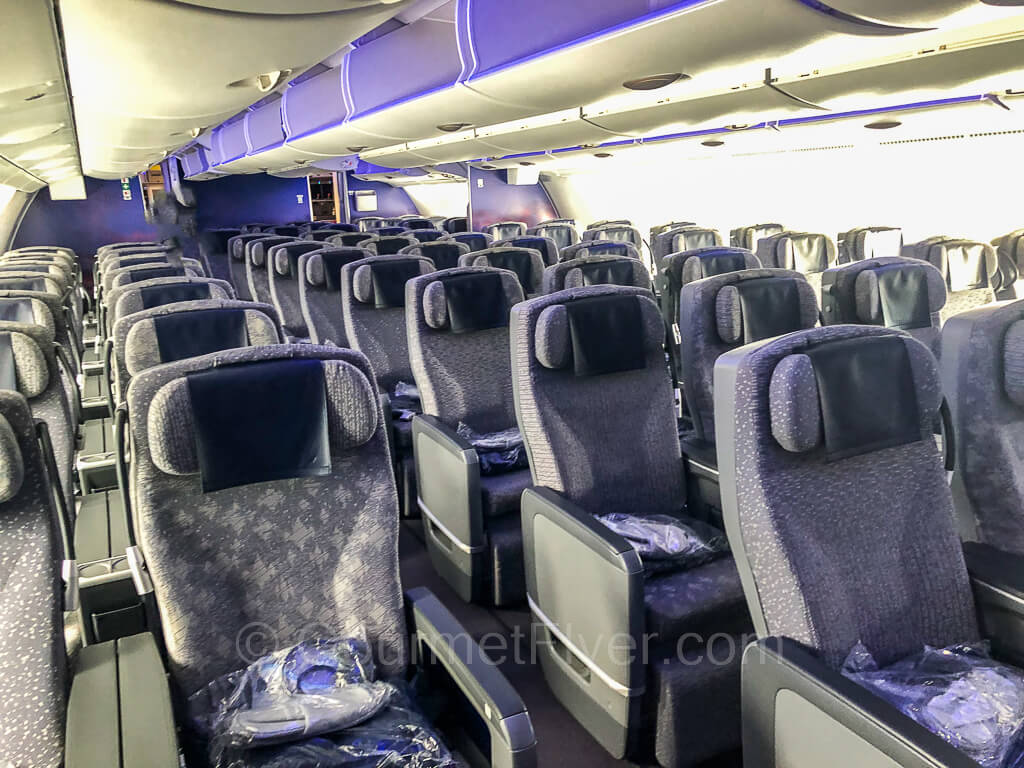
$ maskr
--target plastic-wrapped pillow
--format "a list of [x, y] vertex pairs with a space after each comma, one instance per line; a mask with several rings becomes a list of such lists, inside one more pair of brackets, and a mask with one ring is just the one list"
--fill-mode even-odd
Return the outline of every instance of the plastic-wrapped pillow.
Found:
[[402, 421], [411, 421], [416, 414], [421, 413], [420, 395], [417, 387], [406, 382], [398, 381], [395, 386], [391, 395], [391, 405], [393, 418]]
[[529, 468], [529, 463], [519, 428], [511, 428], [499, 432], [483, 434], [478, 433], [461, 421], [457, 426], [457, 434], [471, 444], [477, 452], [481, 474], [485, 476], [499, 474]]
[[941, 649], [927, 647], [920, 653], [879, 669], [870, 651], [859, 642], [850, 652], [842, 671], [845, 676], [876, 694], [986, 768], [1018, 768], [1024, 764], [1024, 672], [991, 659], [986, 644], [952, 646]]
[[650, 515], [644, 516], [621, 513], [614, 513], [597, 517], [598, 521], [627, 540], [638, 553], [648, 574], [687, 570], [704, 564], [730, 551], [724, 533], [710, 525], [689, 518], [664, 515]]

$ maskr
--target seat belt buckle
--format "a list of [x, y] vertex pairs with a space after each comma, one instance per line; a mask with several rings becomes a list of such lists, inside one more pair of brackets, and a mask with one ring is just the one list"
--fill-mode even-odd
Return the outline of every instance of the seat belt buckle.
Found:
[[65, 612], [73, 612], [78, 610], [80, 605], [79, 596], [79, 573], [76, 560], [72, 559], [64, 559], [62, 563], [61, 575], [63, 584], [63, 608]]

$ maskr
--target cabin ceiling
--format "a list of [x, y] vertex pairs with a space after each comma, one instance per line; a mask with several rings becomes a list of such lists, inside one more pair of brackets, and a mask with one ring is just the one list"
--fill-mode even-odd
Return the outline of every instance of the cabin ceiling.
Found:
[[[30, 191], [55, 182], [64, 195], [83, 174], [107, 179], [132, 175], [174, 154], [188, 179], [201, 180], [232, 173], [300, 174], [354, 168], [404, 184], [444, 180], [436, 166], [460, 161], [497, 169], [532, 163], [556, 170], [575, 157], [612, 154], [670, 138], [683, 141], [699, 133], [745, 128], [743, 141], [770, 148], [782, 132], [791, 140], [853, 111], [893, 109], [953, 97], [978, 96], [971, 119], [989, 120], [987, 94], [1001, 95], [1004, 107], [1024, 88], [1024, 7], [968, 0], [638, 0], [581, 0], [553, 5], [547, 0], [69, 0], [36, 3], [2, 0], [6, 35], [0, 58], [8, 75], [0, 89], [0, 183]], [[654, 90], [633, 90], [659, 74], [649, 85], [666, 84]], [[399, 176], [392, 169], [427, 169]], [[508, 34], [519, 25], [529, 35]]]

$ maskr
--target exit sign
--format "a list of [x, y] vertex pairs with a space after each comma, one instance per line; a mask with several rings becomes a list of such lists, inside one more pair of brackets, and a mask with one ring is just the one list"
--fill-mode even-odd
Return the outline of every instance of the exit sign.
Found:
[[122, 177], [121, 182], [122, 196], [124, 200], [129, 201], [132, 199], [131, 184], [131, 179], [128, 177]]

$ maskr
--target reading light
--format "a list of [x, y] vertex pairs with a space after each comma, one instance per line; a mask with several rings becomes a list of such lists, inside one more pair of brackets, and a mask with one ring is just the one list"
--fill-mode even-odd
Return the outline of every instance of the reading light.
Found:
[[646, 91], [658, 89], [664, 87], [681, 80], [689, 80], [691, 76], [677, 72], [675, 73], [667, 73], [652, 75], [636, 79], [629, 80], [622, 83], [623, 87], [631, 90], [642, 91]]
[[720, 147], [725, 145], [725, 142], [721, 140], [707, 140], [700, 143], [704, 146], [714, 148]]
[[598, 153], [594, 153], [594, 157], [599, 158], [608, 158], [612, 156], [612, 153], [605, 152], [602, 152]]
[[472, 123], [448, 123], [442, 124], [436, 126], [438, 130], [451, 133], [456, 132], [471, 127]]
[[882, 120], [874, 122], [865, 125], [865, 128], [875, 130], [887, 130], [896, 128], [902, 125], [901, 121], [891, 120]]

